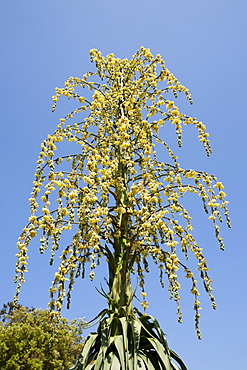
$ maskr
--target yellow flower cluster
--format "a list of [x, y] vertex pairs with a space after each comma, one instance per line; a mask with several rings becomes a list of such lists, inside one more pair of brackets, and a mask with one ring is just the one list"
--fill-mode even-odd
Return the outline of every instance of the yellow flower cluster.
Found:
[[[199, 312], [198, 291], [193, 273], [182, 263], [176, 250], [180, 246], [186, 260], [191, 253], [195, 256], [205, 289], [214, 303], [210, 278], [207, 273], [208, 269], [204, 255], [192, 235], [191, 217], [182, 204], [182, 199], [185, 193], [190, 192], [197, 194], [201, 199], [206, 213], [210, 212], [209, 219], [213, 221], [216, 235], [222, 249], [224, 245], [219, 232], [219, 224], [222, 220], [222, 210], [230, 227], [230, 224], [223, 186], [216, 177], [201, 171], [182, 169], [179, 164], [177, 158], [169, 147], [159, 136], [159, 130], [167, 121], [176, 127], [178, 146], [182, 145], [182, 126], [192, 124], [198, 129], [199, 139], [203, 144], [208, 155], [211, 151], [204, 124], [195, 119], [182, 114], [172, 100], [168, 99], [170, 91], [176, 97], [179, 92], [184, 92], [191, 103], [190, 93], [166, 67], [161, 55], [153, 56], [148, 49], [141, 47], [131, 60], [115, 58], [113, 54], [104, 57], [95, 49], [91, 50], [90, 55], [97, 68], [97, 73], [87, 73], [81, 78], [70, 77], [63, 88], [57, 88], [53, 99], [54, 103], [53, 110], [61, 96], [76, 99], [81, 106], [60, 120], [57, 130], [42, 143], [33, 189], [30, 200], [31, 216], [18, 241], [18, 261], [16, 269], [16, 281], [18, 285], [17, 297], [27, 269], [27, 249], [32, 238], [40, 234], [40, 253], [48, 248], [51, 240], [51, 265], [56, 252], [60, 246], [60, 239], [63, 231], [72, 229], [72, 243], [61, 252], [61, 263], [50, 290], [51, 299], [50, 306], [54, 309], [61, 309], [66, 293], [69, 306], [71, 292], [76, 277], [85, 275], [85, 264], [90, 263], [89, 279], [94, 279], [95, 269], [103, 255], [106, 259], [110, 269], [114, 267], [114, 261], [121, 256], [126, 259], [129, 271], [137, 273], [144, 300], [141, 304], [145, 310], [148, 306], [145, 297], [144, 285], [145, 281], [144, 271], [148, 272], [148, 257], [152, 258], [160, 270], [160, 281], [163, 286], [163, 272], [167, 275], [170, 298], [177, 302], [179, 322], [181, 318], [178, 271], [182, 267], [192, 282], [191, 293], [195, 296], [196, 326], [198, 331]], [[78, 153], [55, 158], [56, 145], [64, 140], [80, 145]], [[173, 161], [169, 164], [158, 161], [155, 148], [155, 144], [163, 146]], [[80, 111], [83, 116], [81, 122], [68, 125], [66, 121]], [[85, 87], [92, 91], [92, 100], [88, 100], [77, 91]], [[96, 77], [101, 77], [102, 83], [88, 81]], [[41, 203], [41, 216], [35, 216]], [[51, 207], [55, 199], [57, 204]]]

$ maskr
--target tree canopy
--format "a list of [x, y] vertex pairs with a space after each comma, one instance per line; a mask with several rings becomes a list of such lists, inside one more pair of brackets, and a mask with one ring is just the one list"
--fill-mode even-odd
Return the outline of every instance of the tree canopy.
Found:
[[82, 349], [83, 343], [82, 333], [85, 323], [81, 320], [73, 320], [71, 323], [67, 320], [59, 315], [55, 315], [48, 310], [43, 310], [24, 307], [20, 305], [15, 306], [12, 302], [4, 305], [0, 313], [1, 320], [0, 323], [0, 368], [4, 370], [59, 370], [68, 369], [77, 359]]

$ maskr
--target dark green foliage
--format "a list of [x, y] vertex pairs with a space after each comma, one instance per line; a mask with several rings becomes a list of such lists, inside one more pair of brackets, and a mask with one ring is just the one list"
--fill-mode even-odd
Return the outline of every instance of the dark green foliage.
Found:
[[70, 323], [64, 318], [60, 316], [52, 314], [49, 310], [43, 310], [24, 307], [20, 305], [14, 306], [12, 302], [4, 305], [0, 313], [1, 320], [0, 323], [0, 370], [62, 370], [72, 366], [81, 351], [83, 346], [82, 339], [83, 321], [74, 320]]

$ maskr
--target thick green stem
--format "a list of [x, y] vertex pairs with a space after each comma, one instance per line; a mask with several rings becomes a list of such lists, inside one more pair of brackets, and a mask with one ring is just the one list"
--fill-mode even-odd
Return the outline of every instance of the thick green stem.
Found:
[[132, 301], [133, 297], [132, 290], [130, 275], [129, 267], [126, 259], [126, 255], [122, 255], [116, 258], [116, 269], [113, 271], [109, 269], [109, 286], [110, 290], [109, 305], [110, 310], [121, 313], [121, 307], [128, 314], [132, 314]]
[[[118, 215], [115, 228], [114, 249], [114, 269], [109, 264], [109, 286], [110, 290], [109, 297], [109, 308], [114, 311], [121, 313], [121, 309], [122, 307], [127, 314], [132, 314], [132, 301], [133, 297], [130, 274], [130, 263], [129, 259], [130, 255], [130, 250], [128, 242], [128, 229], [129, 217], [128, 213], [124, 212]], [[118, 175], [121, 180], [120, 182], [121, 186], [115, 189], [116, 195], [116, 206], [127, 206], [128, 199], [127, 192], [127, 168], [119, 159]]]
[[[123, 310], [128, 314], [132, 314], [132, 302], [133, 298], [130, 274], [130, 263], [129, 259], [130, 255], [130, 249], [128, 241], [128, 232], [129, 216], [126, 210], [128, 205], [127, 174], [128, 171], [126, 166], [122, 161], [122, 157], [123, 153], [118, 149], [116, 154], [118, 158], [118, 171], [117, 175], [119, 180], [119, 187], [116, 183], [115, 191], [116, 197], [115, 196], [116, 208], [120, 206], [125, 208], [125, 211], [118, 214], [114, 232], [115, 232], [114, 243], [114, 267], [109, 265], [109, 307], [112, 311], [117, 312], [121, 315]], [[125, 117], [125, 113], [123, 103], [121, 100], [119, 103], [119, 109], [121, 117]], [[120, 86], [122, 90], [124, 86], [123, 80], [124, 74], [122, 70], [122, 74], [120, 80]]]

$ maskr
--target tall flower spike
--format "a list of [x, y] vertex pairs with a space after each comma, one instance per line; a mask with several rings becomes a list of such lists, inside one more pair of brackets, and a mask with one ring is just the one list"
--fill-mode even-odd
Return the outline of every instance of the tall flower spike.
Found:
[[[183, 204], [183, 196], [188, 192], [194, 193], [201, 198], [207, 216], [213, 223], [220, 248], [225, 248], [218, 228], [224, 214], [230, 227], [226, 199], [222, 183], [214, 176], [202, 171], [181, 168], [173, 151], [159, 133], [160, 128], [168, 123], [174, 125], [178, 146], [182, 146], [182, 131], [184, 125], [194, 125], [198, 132], [198, 138], [205, 148], [207, 156], [212, 153], [205, 127], [200, 121], [181, 112], [172, 99], [172, 93], [176, 98], [181, 91], [191, 103], [191, 94], [166, 67], [161, 55], [153, 56], [148, 48], [141, 47], [130, 60], [116, 58], [112, 53], [105, 57], [94, 48], [89, 54], [96, 67], [96, 73], [87, 72], [82, 78], [70, 77], [62, 88], [57, 88], [53, 100], [53, 111], [61, 97], [78, 100], [78, 108], [61, 118], [56, 131], [42, 143], [30, 202], [31, 216], [18, 241], [18, 261], [16, 266], [17, 298], [27, 269], [28, 247], [33, 237], [40, 236], [40, 253], [51, 247], [51, 265], [59, 250], [61, 261], [50, 290], [50, 308], [61, 310], [66, 294], [69, 307], [75, 278], [85, 275], [85, 267], [89, 265], [88, 277], [92, 281], [103, 256], [109, 265], [109, 294], [107, 294], [109, 307], [115, 312], [125, 306], [128, 313], [132, 312], [132, 302], [134, 295], [131, 289], [130, 273], [137, 274], [144, 299], [141, 304], [145, 310], [148, 306], [144, 286], [149, 263], [151, 258], [160, 270], [160, 283], [164, 285], [163, 277], [167, 277], [170, 298], [177, 303], [178, 320], [181, 321], [179, 269], [184, 269], [186, 275], [192, 282], [191, 292], [195, 298], [194, 304], [196, 329], [199, 337], [199, 290], [194, 274], [183, 262], [194, 256], [197, 261], [197, 269], [215, 309], [215, 304], [205, 256], [192, 234], [193, 227], [190, 214]], [[55, 155], [57, 147], [64, 141], [73, 142], [78, 145], [78, 151], [59, 157]], [[159, 161], [155, 146], [165, 149], [171, 159], [171, 164]], [[67, 232], [72, 236], [71, 243], [63, 249], [59, 239]], [[88, 93], [81, 95], [82, 88], [88, 88]], [[81, 121], [74, 121], [79, 114]]]

